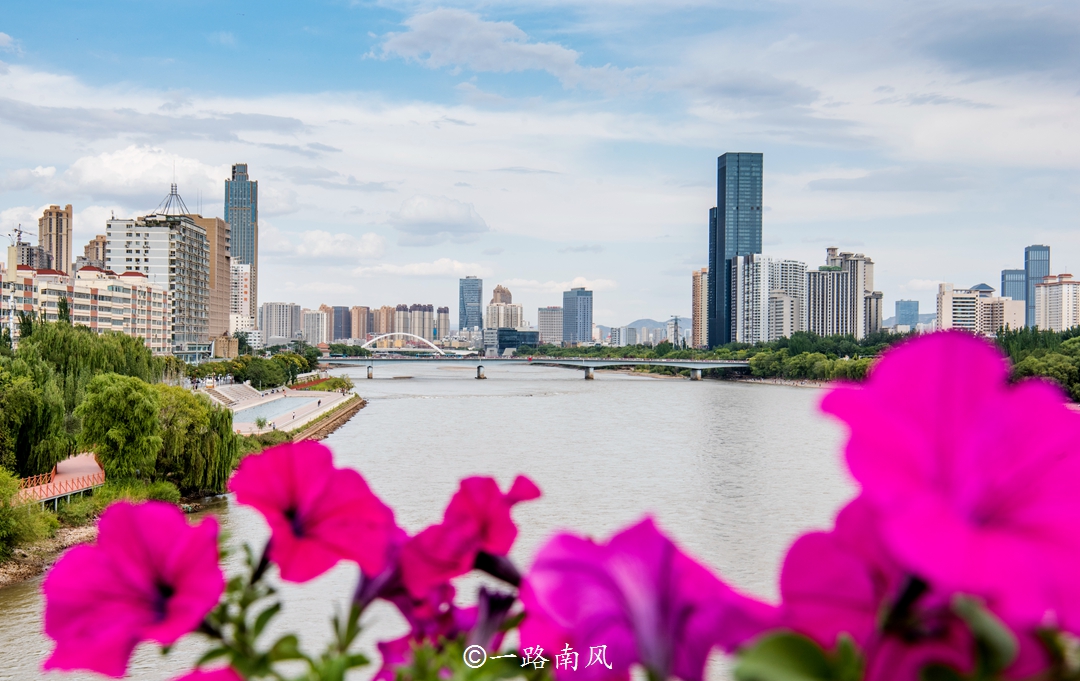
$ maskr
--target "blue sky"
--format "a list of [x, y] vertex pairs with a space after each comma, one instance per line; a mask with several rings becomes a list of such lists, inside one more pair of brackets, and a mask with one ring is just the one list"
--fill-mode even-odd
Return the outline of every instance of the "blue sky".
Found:
[[100, 233], [109, 214], [132, 217], [154, 209], [174, 175], [189, 206], [218, 216], [230, 163], [248, 162], [261, 192], [261, 300], [374, 305], [421, 302], [456, 307], [457, 277], [472, 273], [509, 287], [534, 323], [536, 306], [559, 304], [561, 289], [571, 283], [595, 288], [597, 322], [609, 325], [690, 312], [690, 270], [706, 264], [708, 211], [715, 203], [715, 157], [728, 150], [765, 153], [764, 251], [818, 265], [831, 244], [873, 257], [888, 316], [896, 299], [914, 298], [932, 312], [937, 282], [999, 284], [1000, 269], [1020, 266], [1025, 244], [1048, 243], [1054, 271], [1080, 270], [1080, 173], [1080, 9], [1073, 3], [905, 2], [683, 2], [535, 0], [531, 2], [438, 3], [418, 2], [39, 2], [5, 8], [0, 24], [0, 232], [34, 224], [43, 205], [74, 203], [79, 241]]

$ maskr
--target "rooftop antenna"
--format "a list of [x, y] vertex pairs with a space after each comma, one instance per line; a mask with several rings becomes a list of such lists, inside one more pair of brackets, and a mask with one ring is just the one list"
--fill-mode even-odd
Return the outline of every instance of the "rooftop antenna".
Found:
[[171, 184], [170, 193], [159, 205], [154, 214], [163, 215], [184, 215], [189, 213], [185, 203], [179, 195], [177, 191], [177, 186], [175, 182]]

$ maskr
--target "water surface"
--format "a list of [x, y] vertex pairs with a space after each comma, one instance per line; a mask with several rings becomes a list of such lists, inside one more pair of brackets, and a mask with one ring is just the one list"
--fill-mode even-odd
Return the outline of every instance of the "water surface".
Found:
[[[334, 451], [339, 465], [355, 466], [396, 513], [398, 522], [412, 532], [438, 520], [460, 477], [477, 474], [494, 475], [505, 488], [519, 472], [529, 475], [544, 491], [542, 499], [518, 506], [514, 512], [520, 532], [512, 557], [524, 568], [544, 538], [565, 527], [602, 538], [649, 513], [683, 546], [739, 588], [773, 600], [780, 558], [792, 539], [805, 529], [829, 527], [833, 514], [854, 490], [839, 462], [840, 427], [815, 410], [821, 392], [807, 388], [661, 378], [597, 371], [595, 381], [585, 381], [577, 370], [518, 365], [486, 367], [488, 380], [475, 380], [473, 367], [402, 365], [375, 367], [376, 380], [366, 380], [364, 366], [347, 370], [369, 405], [325, 441]], [[0, 590], [0, 680], [40, 678], [36, 668], [50, 647], [41, 634], [39, 583], [35, 581]], [[348, 599], [356, 579], [355, 568], [342, 566], [309, 584], [283, 589], [287, 602], [279, 627], [300, 631], [306, 648], [314, 652], [326, 642], [327, 616]], [[130, 678], [151, 681], [168, 679], [186, 670], [202, 648], [200, 640], [185, 641], [166, 659], [148, 647], [137, 651]], [[258, 515], [226, 502], [213, 511], [234, 541], [264, 542], [266, 533]], [[378, 607], [367, 613], [366, 644], [405, 633], [404, 623], [390, 607]], [[471, 576], [458, 583], [460, 600], [468, 602], [479, 580]], [[43, 678], [85, 679], [90, 676], [52, 674]]]

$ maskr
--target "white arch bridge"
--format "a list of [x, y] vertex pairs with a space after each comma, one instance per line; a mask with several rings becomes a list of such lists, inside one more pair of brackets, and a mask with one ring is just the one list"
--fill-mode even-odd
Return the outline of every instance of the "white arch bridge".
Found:
[[671, 367], [678, 369], [689, 369], [691, 373], [690, 380], [701, 380], [703, 369], [749, 369], [749, 362], [744, 360], [681, 360], [602, 358], [566, 358], [532, 357], [490, 358], [442, 354], [434, 357], [397, 357], [375, 356], [347, 358], [330, 358], [324, 362], [333, 365], [358, 365], [367, 367], [367, 378], [373, 378], [375, 365], [414, 363], [466, 366], [475, 366], [477, 379], [485, 378], [484, 366], [517, 364], [574, 368], [583, 370], [585, 379], [594, 379], [594, 369], [643, 365]]
[[[414, 334], [403, 332], [389, 332], [375, 337], [360, 346], [365, 349], [373, 349], [372, 345], [383, 339], [394, 337], [405, 337], [420, 341], [428, 346], [439, 355], [447, 355], [443, 350], [428, 340], [420, 336]], [[386, 350], [402, 350], [399, 348], [386, 348]], [[373, 348], [378, 351], [381, 348]]]

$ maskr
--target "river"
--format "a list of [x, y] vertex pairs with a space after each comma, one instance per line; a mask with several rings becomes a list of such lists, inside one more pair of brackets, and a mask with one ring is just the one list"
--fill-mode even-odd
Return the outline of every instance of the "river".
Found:
[[[774, 600], [780, 560], [793, 538], [806, 529], [828, 527], [835, 512], [855, 490], [840, 462], [843, 428], [817, 411], [820, 389], [664, 378], [601, 371], [589, 382], [576, 370], [516, 365], [486, 367], [488, 380], [474, 380], [474, 368], [404, 364], [376, 366], [374, 380], [365, 380], [363, 367], [334, 373], [349, 373], [369, 405], [326, 440], [340, 465], [358, 468], [378, 495], [394, 509], [399, 523], [411, 532], [438, 521], [461, 476], [491, 474], [506, 488], [518, 472], [528, 475], [544, 490], [542, 499], [515, 507], [514, 515], [520, 531], [512, 556], [521, 567], [527, 566], [539, 545], [556, 530], [568, 528], [602, 538], [649, 513], [686, 549], [740, 589]], [[41, 633], [40, 579], [0, 589], [0, 680], [97, 678], [83, 675], [41, 674], [37, 669], [51, 646]], [[356, 579], [355, 568], [343, 565], [311, 583], [282, 590], [287, 604], [275, 628], [300, 631], [306, 650], [316, 651], [327, 641], [329, 613], [348, 599]], [[136, 651], [130, 678], [149, 681], [167, 680], [185, 671], [204, 646], [199, 639], [187, 639], [165, 658], [147, 646]], [[226, 500], [213, 509], [234, 544], [244, 540], [261, 545], [267, 533], [259, 516]], [[387, 606], [366, 613], [365, 645], [405, 632], [403, 620]], [[458, 586], [463, 600], [475, 592], [476, 577], [467, 577]]]

